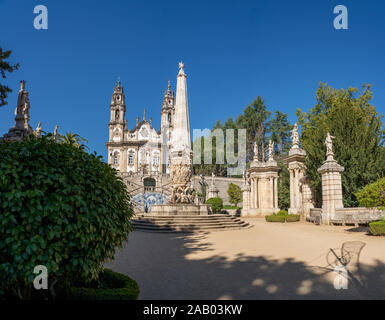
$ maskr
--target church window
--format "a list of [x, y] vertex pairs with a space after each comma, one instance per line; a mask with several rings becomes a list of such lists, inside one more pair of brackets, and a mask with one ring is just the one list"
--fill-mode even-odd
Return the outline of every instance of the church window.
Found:
[[153, 163], [156, 167], [159, 163], [158, 155], [155, 155], [153, 161]]
[[113, 163], [114, 165], [118, 165], [119, 163], [118, 158], [119, 157], [115, 154], [113, 158]]
[[171, 122], [171, 113], [169, 113], [168, 116], [168, 121]]
[[131, 153], [129, 156], [129, 164], [133, 164], [133, 156]]
[[115, 120], [119, 120], [119, 116], [120, 116], [119, 110], [116, 110], [115, 113]]

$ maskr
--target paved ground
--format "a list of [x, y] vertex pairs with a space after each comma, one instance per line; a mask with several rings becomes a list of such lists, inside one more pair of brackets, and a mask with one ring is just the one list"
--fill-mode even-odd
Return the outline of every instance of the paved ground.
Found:
[[[243, 230], [211, 232], [192, 235], [180, 234], [164, 234], [133, 232], [122, 249], [117, 252], [114, 260], [106, 265], [114, 270], [128, 275], [137, 280], [141, 290], [140, 299], [351, 299], [385, 299], [385, 237], [376, 237], [368, 235], [365, 228], [316, 226], [305, 222], [280, 224], [281, 223], [268, 223], [261, 219], [245, 219], [254, 225], [251, 229]], [[349, 275], [348, 290], [336, 290], [333, 285], [336, 274], [332, 270], [338, 262], [330, 248], [340, 257], [342, 244], [355, 240], [347, 247], [343, 255], [348, 267]], [[357, 264], [359, 247], [365, 243]]]

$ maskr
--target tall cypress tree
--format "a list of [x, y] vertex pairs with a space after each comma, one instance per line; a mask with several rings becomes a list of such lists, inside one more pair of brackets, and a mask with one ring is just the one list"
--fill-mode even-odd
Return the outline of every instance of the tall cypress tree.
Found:
[[345, 206], [353, 207], [358, 205], [355, 193], [363, 186], [385, 175], [385, 156], [384, 143], [385, 133], [382, 117], [370, 103], [372, 96], [371, 85], [363, 85], [361, 94], [357, 88], [341, 89], [337, 90], [321, 83], [316, 93], [317, 104], [307, 112], [297, 111], [299, 122], [302, 126], [301, 141], [303, 147], [307, 153], [306, 163], [308, 175], [312, 178], [316, 196], [317, 206], [321, 205], [322, 196], [321, 187], [321, 177], [317, 171], [324, 161], [326, 148], [324, 143], [327, 132], [335, 137], [333, 144], [335, 158], [346, 170], [342, 173], [343, 201]]

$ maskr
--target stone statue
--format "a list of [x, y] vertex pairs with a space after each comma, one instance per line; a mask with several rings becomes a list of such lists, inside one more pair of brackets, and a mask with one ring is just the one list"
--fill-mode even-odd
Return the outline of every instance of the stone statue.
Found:
[[295, 123], [293, 128], [291, 137], [292, 139], [292, 146], [293, 148], [298, 147], [299, 142], [298, 127], [297, 123]]
[[58, 125], [56, 125], [54, 131], [53, 135], [54, 137], [54, 141], [56, 142], [57, 141], [59, 137], [58, 130]]
[[258, 161], [258, 146], [257, 142], [254, 142], [254, 160], [257, 161]]
[[330, 155], [334, 155], [333, 150], [333, 140], [335, 137], [330, 135], [330, 134], [328, 131], [326, 138], [325, 143], [327, 150], [326, 154], [327, 156]]
[[205, 200], [206, 196], [206, 190], [207, 184], [205, 180], [205, 178], [203, 174], [201, 174], [200, 177], [201, 178], [199, 182], [200, 186], [201, 186], [201, 190], [202, 196]]
[[35, 136], [37, 137], [41, 137], [42, 130], [41, 126], [41, 122], [39, 122], [37, 127], [35, 131]]
[[268, 155], [268, 159], [269, 161], [271, 160], [275, 160], [273, 159], [274, 147], [274, 142], [271, 140], [269, 140]]

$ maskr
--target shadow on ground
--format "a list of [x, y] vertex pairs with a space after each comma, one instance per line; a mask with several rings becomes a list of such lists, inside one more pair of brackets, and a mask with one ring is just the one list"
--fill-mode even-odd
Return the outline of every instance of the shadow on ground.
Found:
[[[358, 266], [354, 272], [358, 272], [360, 281], [349, 281], [347, 290], [336, 290], [333, 285], [333, 280], [336, 275], [329, 266], [309, 266], [302, 262], [291, 259], [276, 260], [268, 256], [246, 256], [242, 254], [238, 254], [235, 259], [228, 260], [225, 256], [210, 254], [211, 246], [205, 233], [193, 234], [151, 234], [140, 232], [134, 232], [124, 247], [116, 253], [114, 261], [110, 262], [105, 265], [116, 271], [129, 275], [137, 281], [141, 290], [140, 299], [243, 299], [247, 300], [260, 299], [385, 299], [385, 265], [378, 260], [373, 266]], [[198, 250], [202, 257], [194, 255]]]

